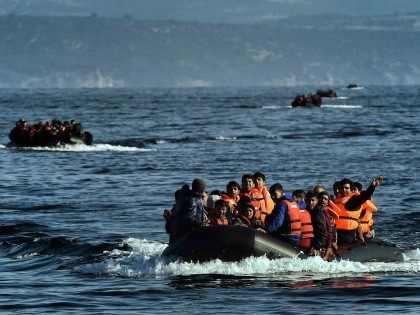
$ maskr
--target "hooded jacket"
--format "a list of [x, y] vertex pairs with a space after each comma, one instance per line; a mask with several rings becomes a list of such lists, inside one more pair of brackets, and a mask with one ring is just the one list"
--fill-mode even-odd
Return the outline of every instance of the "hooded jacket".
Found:
[[295, 245], [298, 244], [301, 236], [300, 233], [292, 233], [291, 228], [292, 223], [288, 214], [288, 207], [285, 201], [291, 203], [295, 203], [297, 208], [297, 212], [299, 213], [299, 209], [291, 194], [284, 194], [278, 202], [276, 203], [272, 213], [267, 216], [265, 223], [265, 228], [269, 234], [275, 235], [285, 239]]
[[184, 235], [194, 229], [202, 226], [204, 221], [205, 209], [200, 197], [200, 194], [194, 191], [195, 190], [191, 190], [177, 202], [176, 209], [174, 216], [174, 227], [175, 237], [178, 238]]

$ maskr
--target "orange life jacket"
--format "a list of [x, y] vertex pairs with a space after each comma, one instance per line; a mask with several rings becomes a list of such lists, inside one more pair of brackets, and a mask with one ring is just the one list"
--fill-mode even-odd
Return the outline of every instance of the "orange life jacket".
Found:
[[264, 223], [266, 214], [262, 215], [262, 214], [267, 212], [266, 208], [263, 194], [258, 191], [258, 189], [254, 188], [249, 192], [244, 192], [243, 191], [242, 196], [246, 196], [250, 198], [251, 202], [254, 207], [254, 217], [263, 221]]
[[333, 217], [335, 221], [336, 220], [339, 218], [339, 214], [340, 210], [337, 206], [333, 201], [329, 200], [328, 206], [326, 208], [330, 213]]
[[291, 202], [287, 200], [283, 200], [283, 201], [287, 206], [287, 213], [289, 217], [290, 227], [290, 234], [301, 235], [301, 224], [299, 207], [297, 203], [295, 201]]
[[214, 225], [228, 225], [229, 223], [227, 218], [225, 216], [224, 218], [216, 217], [213, 221]]
[[222, 194], [221, 196], [221, 200], [228, 202], [231, 206], [231, 209], [233, 213], [233, 215], [236, 215], [238, 213], [237, 208], [237, 204], [240, 199], [240, 196], [235, 196], [238, 198], [234, 198], [226, 194]]
[[361, 206], [358, 210], [352, 211], [348, 211], [345, 207], [345, 205], [348, 201], [354, 194], [351, 194], [347, 196], [342, 198], [337, 198], [335, 203], [339, 210], [339, 214], [338, 212], [339, 218], [336, 220], [336, 224], [337, 230], [354, 230], [358, 228], [359, 224], [358, 222], [362, 208]]
[[261, 215], [261, 219], [264, 223], [267, 215], [271, 214], [274, 208], [275, 204], [270, 195], [269, 191], [266, 186], [264, 186], [260, 188], [254, 188], [257, 189], [259, 191], [262, 196], [263, 196], [264, 200], [265, 211], [262, 211]]
[[314, 237], [313, 230], [313, 226], [311, 221], [311, 217], [310, 213], [307, 210], [303, 209], [299, 209], [300, 213], [301, 231], [301, 238], [312, 238]]
[[374, 222], [373, 217], [373, 211], [377, 211], [377, 207], [369, 200], [367, 200], [362, 206], [362, 212], [364, 212], [364, 213], [360, 218], [360, 226], [362, 233], [366, 233], [371, 231]]
[[240, 196], [236, 196], [236, 198], [230, 196], [230, 195], [223, 193], [221, 195], [221, 199], [224, 201], [226, 201], [230, 203], [235, 206], [237, 206], [238, 201], [240, 200]]

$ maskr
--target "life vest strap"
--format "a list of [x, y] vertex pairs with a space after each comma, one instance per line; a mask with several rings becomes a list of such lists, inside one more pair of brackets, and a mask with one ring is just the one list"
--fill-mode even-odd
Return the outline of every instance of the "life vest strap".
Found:
[[349, 220], [358, 221], [358, 219], [347, 216], [340, 216], [339, 219], [345, 219]]

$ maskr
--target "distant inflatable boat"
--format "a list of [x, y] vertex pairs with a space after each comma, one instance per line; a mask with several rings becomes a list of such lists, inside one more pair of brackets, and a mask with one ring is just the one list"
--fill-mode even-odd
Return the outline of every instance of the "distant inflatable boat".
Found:
[[10, 143], [7, 145], [10, 147], [54, 147], [69, 144], [80, 144], [91, 145], [93, 141], [93, 137], [91, 133], [87, 131], [84, 131], [80, 123], [74, 123], [76, 122], [69, 123], [66, 121], [63, 123], [53, 119], [53, 123], [47, 122], [46, 123], [30, 124], [21, 118], [12, 129], [9, 134]]
[[[247, 228], [236, 226], [210, 226], [194, 230], [167, 247], [161, 255], [171, 257], [179, 257], [186, 261], [207, 261], [218, 259], [225, 261], [239, 261], [248, 257], [266, 256], [271, 259], [280, 258], [308, 258], [301, 251], [286, 242], [267, 234], [254, 229]], [[356, 244], [348, 245], [339, 249], [337, 259], [344, 259], [352, 261], [363, 262], [379, 261], [384, 262], [399, 261], [403, 260], [402, 253], [395, 245], [379, 241], [372, 241], [365, 244]]]
[[311, 107], [313, 106], [320, 107], [322, 103], [322, 98], [320, 95], [316, 94], [311, 94], [307, 95], [303, 94], [301, 95], [296, 95], [291, 104], [292, 107]]

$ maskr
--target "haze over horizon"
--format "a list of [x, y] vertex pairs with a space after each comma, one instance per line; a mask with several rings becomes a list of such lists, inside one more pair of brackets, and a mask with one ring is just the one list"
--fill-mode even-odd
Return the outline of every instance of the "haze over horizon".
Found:
[[258, 22], [299, 15], [315, 15], [324, 14], [347, 15], [379, 15], [415, 12], [420, 12], [420, 0], [354, 0], [350, 1], [334, 0], [3, 0], [0, 4], [0, 15], [15, 14], [20, 15], [87, 16], [93, 14], [104, 17], [122, 17], [128, 15], [138, 19], [188, 21], [225, 23]]
[[420, 84], [420, 0], [356, 0], [347, 2], [338, 0], [177, 0], [65, 0], [3, 0], [0, 4], [0, 87], [102, 87], [247, 86], [344, 85], [351, 83], [390, 85]]

